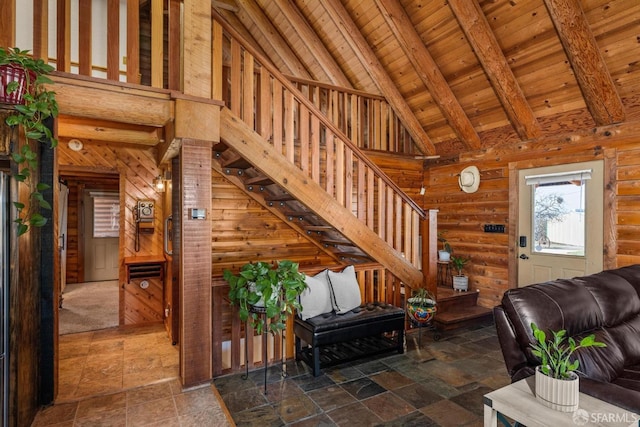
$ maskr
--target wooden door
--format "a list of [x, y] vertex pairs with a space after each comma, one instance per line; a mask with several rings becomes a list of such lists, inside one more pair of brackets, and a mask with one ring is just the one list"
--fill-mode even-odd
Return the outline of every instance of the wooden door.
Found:
[[[84, 281], [88, 282], [93, 281], [117, 280], [119, 276], [119, 240], [118, 236], [119, 232], [119, 198], [118, 193], [90, 191], [86, 190], [84, 194], [83, 213], [85, 219], [84, 224], [84, 240], [85, 262], [84, 266], [85, 272]], [[100, 231], [96, 226], [101, 222], [108, 222], [107, 231]]]

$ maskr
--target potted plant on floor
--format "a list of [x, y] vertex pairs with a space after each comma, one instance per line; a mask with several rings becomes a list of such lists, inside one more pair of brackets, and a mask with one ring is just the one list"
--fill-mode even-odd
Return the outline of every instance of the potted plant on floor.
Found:
[[30, 226], [42, 226], [48, 222], [46, 218], [39, 213], [39, 208], [51, 209], [50, 205], [43, 197], [42, 192], [50, 186], [31, 181], [38, 168], [37, 154], [29, 144], [29, 140], [38, 141], [48, 144], [51, 149], [58, 144], [46, 122], [49, 118], [58, 116], [58, 106], [55, 96], [55, 92], [47, 90], [46, 85], [54, 82], [46, 76], [55, 69], [45, 62], [30, 55], [29, 51], [16, 48], [0, 48], [0, 103], [13, 105], [15, 112], [6, 118], [6, 123], [10, 126], [22, 126], [27, 142], [19, 150], [11, 152], [11, 157], [18, 166], [18, 172], [13, 174], [15, 179], [28, 185], [30, 189], [30, 195], [27, 203], [14, 202], [14, 206], [18, 209], [18, 217], [15, 221], [18, 226], [18, 236], [26, 233]]
[[566, 330], [551, 331], [553, 338], [548, 340], [545, 332], [537, 327], [536, 323], [530, 323], [536, 343], [531, 344], [533, 354], [541, 359], [541, 364], [535, 369], [535, 390], [536, 398], [547, 407], [563, 412], [572, 412], [578, 409], [579, 399], [579, 378], [576, 372], [579, 366], [579, 359], [572, 360], [572, 356], [579, 348], [594, 347], [606, 347], [605, 343], [596, 341], [594, 334], [584, 337], [577, 345], [573, 338], [566, 338]]
[[457, 275], [453, 276], [453, 286], [454, 290], [464, 291], [468, 291], [468, 277], [462, 272], [464, 265], [470, 260], [465, 258], [456, 256], [452, 256], [451, 261], [458, 273]]
[[442, 243], [442, 249], [438, 251], [438, 257], [439, 261], [445, 262], [449, 262], [452, 251], [453, 252], [451, 247], [447, 240], [444, 236], [445, 231], [438, 232], [438, 241]]
[[248, 263], [242, 266], [237, 275], [229, 270], [224, 270], [224, 278], [230, 285], [229, 297], [232, 305], [239, 305], [239, 316], [242, 321], [249, 320], [252, 327], [260, 334], [264, 333], [266, 327], [274, 334], [285, 329], [287, 317], [300, 309], [299, 296], [306, 288], [305, 275], [298, 270], [298, 264], [288, 260], [277, 261], [277, 266], [266, 262]]
[[411, 297], [407, 299], [406, 307], [409, 318], [411, 321], [419, 325], [428, 323], [433, 319], [437, 311], [437, 306], [435, 296], [425, 288], [419, 288], [413, 292]]

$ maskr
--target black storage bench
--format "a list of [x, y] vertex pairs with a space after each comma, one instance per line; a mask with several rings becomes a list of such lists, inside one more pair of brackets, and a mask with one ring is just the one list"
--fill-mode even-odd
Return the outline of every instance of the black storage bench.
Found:
[[[304, 321], [296, 316], [294, 324], [296, 355], [296, 360], [303, 360], [312, 368], [314, 376], [319, 376], [321, 368], [384, 352], [396, 350], [400, 353], [404, 353], [404, 340], [405, 314], [403, 309], [384, 303], [375, 302], [361, 305], [344, 314], [328, 313], [318, 315]], [[306, 345], [302, 345], [303, 340]]]

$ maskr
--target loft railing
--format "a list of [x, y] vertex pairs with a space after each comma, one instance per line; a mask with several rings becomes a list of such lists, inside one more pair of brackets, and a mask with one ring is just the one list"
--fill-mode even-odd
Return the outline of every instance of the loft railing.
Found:
[[[250, 326], [240, 321], [237, 311], [237, 306], [231, 306], [228, 298], [229, 286], [221, 277], [214, 277], [212, 283], [212, 309], [213, 317], [212, 321], [214, 326], [212, 338], [214, 377], [246, 369], [252, 370], [264, 366], [264, 337], [256, 335], [255, 331]], [[378, 264], [356, 264], [355, 269], [363, 304], [373, 302], [384, 302], [404, 308], [404, 295], [410, 295], [412, 290]], [[294, 343], [293, 320], [289, 318], [284, 334], [275, 338], [269, 334], [267, 338], [267, 361], [270, 367], [294, 356]], [[305, 274], [314, 275], [326, 267], [308, 268], [304, 269]], [[244, 337], [252, 337], [246, 341]]]
[[399, 118], [383, 97], [356, 90], [339, 87], [314, 81], [287, 76], [290, 81], [337, 127], [353, 142], [362, 149], [377, 150], [405, 154], [412, 154], [416, 153], [415, 144], [410, 134]]
[[244, 42], [242, 36], [222, 19], [218, 17], [214, 21], [213, 52], [219, 52], [219, 61], [214, 61], [213, 75], [220, 79], [213, 85], [220, 88], [222, 98], [232, 112], [270, 143], [290, 161], [376, 233], [416, 268], [420, 268], [421, 256], [419, 241], [420, 231], [420, 219], [425, 217], [423, 210], [409, 197], [303, 94], [265, 58]]
[[5, 46], [11, 45], [30, 50], [35, 57], [45, 59], [59, 71], [85, 76], [175, 90], [180, 90], [180, 2], [170, 1], [166, 9], [163, 1], [143, 1], [139, 0], [113, 1], [78, 0], [74, 1], [6, 0], [2, 2], [6, 17], [16, 16], [15, 26], [0, 26], [0, 45]]

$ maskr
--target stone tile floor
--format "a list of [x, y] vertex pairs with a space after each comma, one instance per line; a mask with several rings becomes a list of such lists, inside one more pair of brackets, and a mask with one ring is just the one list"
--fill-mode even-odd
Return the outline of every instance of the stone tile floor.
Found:
[[59, 336], [59, 371], [58, 394], [54, 405], [44, 408], [37, 414], [33, 426], [55, 426], [59, 427], [96, 426], [218, 426], [233, 425], [214, 387], [210, 384], [195, 389], [183, 390], [178, 379], [178, 348], [171, 345], [163, 324], [138, 327], [123, 327]]
[[227, 425], [252, 426], [482, 426], [482, 396], [509, 383], [493, 323], [448, 332], [437, 342], [429, 331], [424, 330], [418, 347], [419, 335], [416, 329], [407, 333], [407, 351], [401, 355], [394, 353], [326, 369], [315, 379], [306, 365], [292, 361], [286, 363], [287, 377], [283, 379], [279, 365], [267, 370], [267, 395], [264, 394], [264, 373], [262, 369], [251, 372], [246, 380], [237, 374], [216, 378], [213, 385], [183, 391], [177, 378], [177, 349], [170, 344], [163, 329], [152, 327], [136, 331], [119, 328], [61, 337], [59, 393], [55, 404], [40, 411], [33, 425], [66, 427], [79, 426], [223, 426]]
[[499, 346], [494, 324], [485, 324], [446, 333], [436, 342], [429, 330], [423, 330], [421, 338], [416, 329], [407, 333], [407, 351], [402, 355], [395, 353], [325, 369], [319, 377], [314, 377], [306, 365], [291, 361], [286, 364], [287, 377], [283, 377], [280, 365], [267, 369], [267, 394], [264, 394], [264, 371], [260, 369], [250, 373], [245, 381], [240, 373], [217, 378], [214, 383], [233, 419], [238, 426], [478, 426], [483, 426], [483, 395], [510, 383]]

